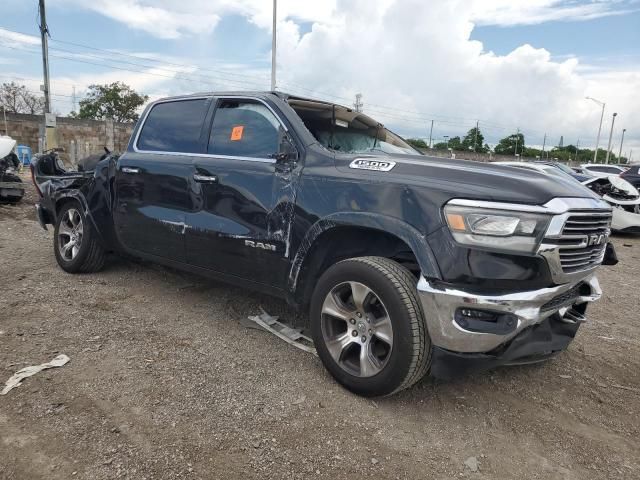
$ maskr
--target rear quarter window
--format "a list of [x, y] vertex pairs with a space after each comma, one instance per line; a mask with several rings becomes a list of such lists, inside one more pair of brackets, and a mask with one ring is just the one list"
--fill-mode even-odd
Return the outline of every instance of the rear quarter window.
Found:
[[207, 108], [207, 99], [193, 99], [167, 102], [156, 104], [147, 116], [137, 142], [138, 150], [169, 152], [192, 153], [201, 153], [200, 135]]

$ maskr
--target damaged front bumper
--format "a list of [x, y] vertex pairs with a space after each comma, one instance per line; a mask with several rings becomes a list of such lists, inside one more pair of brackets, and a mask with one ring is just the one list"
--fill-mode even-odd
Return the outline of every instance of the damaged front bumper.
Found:
[[544, 359], [566, 348], [572, 339], [580, 324], [586, 320], [584, 316], [587, 304], [598, 299], [602, 294], [597, 278], [592, 275], [577, 282], [535, 290], [499, 295], [479, 295], [429, 282], [422, 276], [417, 286], [434, 352], [431, 374], [437, 377], [450, 377], [470, 370], [490, 368], [503, 364], [529, 363]]

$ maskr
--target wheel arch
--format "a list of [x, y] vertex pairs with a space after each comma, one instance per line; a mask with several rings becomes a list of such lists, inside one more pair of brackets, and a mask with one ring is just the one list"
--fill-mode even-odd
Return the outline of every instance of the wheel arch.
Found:
[[[407, 265], [410, 270], [420, 272], [429, 278], [441, 279], [441, 275], [434, 255], [424, 235], [411, 225], [394, 217], [360, 212], [344, 212], [330, 215], [319, 220], [309, 228], [294, 256], [287, 281], [288, 296], [291, 303], [304, 306], [308, 305], [315, 283], [311, 280], [318, 277], [325, 269], [338, 261], [357, 256], [381, 256], [409, 263], [416, 262], [411, 266]], [[395, 259], [394, 255], [401, 255]]]
[[86, 219], [88, 219], [91, 224], [99, 242], [104, 248], [105, 244], [104, 239], [100, 230], [97, 225], [89, 208], [88, 203], [84, 195], [78, 190], [67, 190], [60, 193], [53, 202], [54, 208], [54, 227], [56, 222], [57, 223], [60, 211], [64, 208], [64, 206], [70, 203], [75, 203], [79, 204]]

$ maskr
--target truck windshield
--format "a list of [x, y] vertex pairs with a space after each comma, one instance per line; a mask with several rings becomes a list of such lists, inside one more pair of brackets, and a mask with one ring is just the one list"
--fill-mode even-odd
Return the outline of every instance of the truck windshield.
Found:
[[342, 153], [365, 153], [417, 155], [421, 153], [397, 135], [388, 130], [381, 124], [360, 112], [356, 112], [348, 108], [332, 104], [296, 98], [288, 102], [302, 120], [306, 127], [325, 148]]

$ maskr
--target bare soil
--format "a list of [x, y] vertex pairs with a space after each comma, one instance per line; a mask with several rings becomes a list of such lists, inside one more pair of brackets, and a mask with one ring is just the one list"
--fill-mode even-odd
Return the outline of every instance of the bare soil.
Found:
[[352, 395], [334, 382], [317, 359], [266, 333], [242, 327], [239, 320], [265, 309], [288, 320], [296, 315], [279, 300], [152, 265], [114, 257], [100, 274], [70, 275], [57, 268], [52, 249], [52, 232], [40, 229], [33, 214], [34, 192], [31, 187], [21, 205], [0, 207], [0, 385], [21, 367], [47, 362], [62, 352], [72, 359], [67, 365], [37, 374], [0, 399], [0, 479], [334, 478], [619, 479], [640, 479], [640, 324], [638, 320], [640, 261], [640, 240], [636, 237], [613, 237], [621, 263], [598, 271], [605, 295], [589, 312], [589, 320], [567, 352], [544, 365], [506, 368], [446, 383], [427, 380], [392, 398], [369, 400]]

